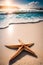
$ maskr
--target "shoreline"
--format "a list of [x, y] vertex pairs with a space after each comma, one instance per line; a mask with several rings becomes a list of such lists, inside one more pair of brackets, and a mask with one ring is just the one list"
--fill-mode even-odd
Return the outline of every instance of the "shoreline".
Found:
[[0, 31], [2, 29], [6, 29], [7, 28], [11, 25], [19, 25], [24, 24], [22, 25], [27, 24], [35, 24], [43, 22], [43, 20], [39, 20], [41, 21], [33, 22], [27, 22], [15, 23], [9, 23], [5, 26], [0, 27]]

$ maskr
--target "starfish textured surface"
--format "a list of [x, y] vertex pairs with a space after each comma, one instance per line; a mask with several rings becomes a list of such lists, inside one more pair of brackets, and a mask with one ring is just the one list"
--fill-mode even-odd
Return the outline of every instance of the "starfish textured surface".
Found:
[[27, 51], [33, 55], [33, 56], [37, 57], [37, 55], [28, 47], [32, 47], [30, 46], [34, 45], [34, 43], [26, 44], [25, 44], [20, 40], [18, 40], [20, 44], [21, 45], [4, 45], [7, 47], [13, 49], [18, 48], [18, 49], [15, 54], [11, 57], [10, 61], [16, 58], [23, 50]]

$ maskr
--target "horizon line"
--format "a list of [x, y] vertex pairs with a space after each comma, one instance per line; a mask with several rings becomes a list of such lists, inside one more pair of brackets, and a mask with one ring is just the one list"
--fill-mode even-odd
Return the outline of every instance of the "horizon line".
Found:
[[9, 8], [15, 8], [19, 9], [19, 7], [17, 6], [12, 5], [14, 6], [11, 5], [9, 6], [10, 5], [0, 5], [0, 9]]

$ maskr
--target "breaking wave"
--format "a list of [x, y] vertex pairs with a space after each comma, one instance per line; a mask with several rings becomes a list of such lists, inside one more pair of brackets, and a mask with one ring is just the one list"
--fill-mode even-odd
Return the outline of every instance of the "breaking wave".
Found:
[[24, 24], [33, 23], [37, 23], [41, 21], [43, 21], [43, 13], [39, 12], [38, 13], [36, 12], [31, 13], [30, 11], [30, 13], [18, 14], [12, 14], [4, 15], [0, 15], [0, 29], [3, 28], [5, 28], [12, 24]]

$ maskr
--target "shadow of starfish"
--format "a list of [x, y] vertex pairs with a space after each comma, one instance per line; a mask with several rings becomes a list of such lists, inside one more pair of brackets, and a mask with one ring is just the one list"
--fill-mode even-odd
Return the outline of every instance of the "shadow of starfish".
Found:
[[27, 55], [33, 56], [33, 57], [37, 58], [39, 57], [32, 55], [30, 52], [28, 55], [28, 52], [24, 50], [22, 53], [19, 54], [21, 55], [17, 55], [19, 56], [14, 59], [10, 61], [9, 60], [9, 65], [13, 65], [11, 64], [15, 63], [23, 57]]

